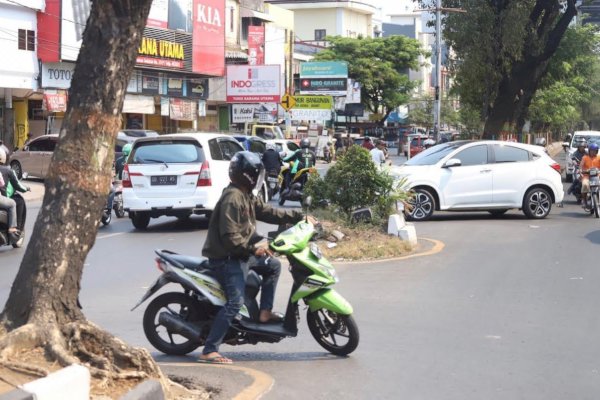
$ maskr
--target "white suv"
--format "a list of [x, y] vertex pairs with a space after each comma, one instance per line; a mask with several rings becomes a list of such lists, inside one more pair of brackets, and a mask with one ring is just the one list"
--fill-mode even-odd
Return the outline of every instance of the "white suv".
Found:
[[184, 219], [193, 214], [202, 214], [209, 216], [216, 204], [223, 190], [230, 182], [228, 172], [230, 160], [235, 153], [244, 149], [232, 136], [208, 133], [186, 133], [136, 139], [123, 172], [123, 197], [124, 209], [128, 212], [134, 226], [138, 229], [146, 229], [151, 218], [163, 216], [173, 216]]
[[565, 177], [567, 182], [572, 182], [574, 165], [572, 158], [573, 154], [576, 152], [577, 148], [576, 144], [578, 140], [585, 139], [588, 145], [593, 142], [600, 144], [600, 131], [575, 131], [569, 144], [567, 152], [565, 166], [566, 164], [565, 173]]

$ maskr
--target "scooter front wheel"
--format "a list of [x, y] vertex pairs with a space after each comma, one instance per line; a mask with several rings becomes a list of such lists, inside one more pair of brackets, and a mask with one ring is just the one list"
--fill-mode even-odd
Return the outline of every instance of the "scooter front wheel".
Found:
[[314, 311], [307, 310], [307, 320], [309, 329], [312, 335], [319, 344], [328, 351], [335, 355], [344, 356], [350, 354], [357, 348], [359, 341], [359, 331], [356, 323], [351, 315], [342, 315], [326, 309], [322, 309]]

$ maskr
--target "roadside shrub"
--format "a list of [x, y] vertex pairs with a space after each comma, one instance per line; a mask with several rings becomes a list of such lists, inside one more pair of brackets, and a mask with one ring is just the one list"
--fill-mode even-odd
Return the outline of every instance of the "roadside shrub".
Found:
[[369, 152], [360, 146], [351, 146], [344, 156], [339, 158], [336, 164], [330, 168], [324, 178], [314, 175], [309, 178], [305, 188], [305, 194], [313, 197], [313, 208], [319, 207], [323, 204], [323, 200], [328, 200], [333, 208], [344, 213], [346, 217], [354, 210], [364, 207], [370, 207], [374, 213], [374, 223], [378, 223], [388, 218], [390, 214], [396, 212], [397, 202], [406, 202], [409, 193], [403, 189], [403, 183], [398, 181], [386, 171], [379, 170], [372, 161]]

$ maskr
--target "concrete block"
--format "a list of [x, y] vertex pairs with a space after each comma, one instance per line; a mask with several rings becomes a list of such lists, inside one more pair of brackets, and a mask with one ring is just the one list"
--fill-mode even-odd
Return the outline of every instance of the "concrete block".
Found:
[[16, 389], [9, 392], [0, 395], [0, 400], [35, 400], [34, 395], [21, 389]]
[[398, 235], [402, 241], [408, 241], [411, 246], [415, 246], [418, 244], [415, 225], [411, 223], [407, 223], [405, 226], [398, 231]]
[[388, 223], [388, 234], [396, 236], [398, 236], [398, 231], [403, 228], [406, 224], [403, 214], [394, 214], [389, 216]]
[[25, 391], [35, 395], [36, 400], [88, 400], [90, 396], [90, 372], [86, 367], [75, 364], [50, 374], [46, 377], [27, 383], [20, 387]]
[[157, 380], [148, 380], [141, 383], [120, 398], [119, 400], [164, 400], [165, 398], [164, 393], [160, 384]]

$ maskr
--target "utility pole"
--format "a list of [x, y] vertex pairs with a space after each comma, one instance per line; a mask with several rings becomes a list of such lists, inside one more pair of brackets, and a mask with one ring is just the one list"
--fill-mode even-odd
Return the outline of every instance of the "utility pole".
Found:
[[435, 94], [434, 115], [434, 141], [438, 141], [441, 128], [441, 81], [442, 77], [441, 68], [441, 15], [442, 7], [441, 0], [437, 0], [436, 9], [436, 64]]

